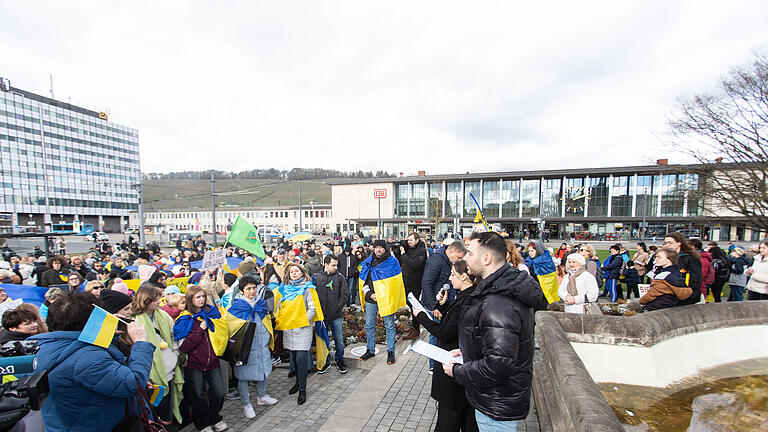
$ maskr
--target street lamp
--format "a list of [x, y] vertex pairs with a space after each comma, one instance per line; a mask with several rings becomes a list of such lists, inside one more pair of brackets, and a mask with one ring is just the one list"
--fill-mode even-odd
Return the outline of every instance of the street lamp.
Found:
[[142, 182], [135, 182], [131, 184], [131, 188], [137, 191], [138, 195], [139, 203], [138, 207], [139, 211], [139, 225], [140, 231], [139, 240], [141, 248], [146, 246], [145, 240], [144, 217], [143, 205], [142, 188]]

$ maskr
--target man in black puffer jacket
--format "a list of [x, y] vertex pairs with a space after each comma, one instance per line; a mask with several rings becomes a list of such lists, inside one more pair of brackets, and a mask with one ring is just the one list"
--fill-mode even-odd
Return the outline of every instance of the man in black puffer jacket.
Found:
[[[400, 257], [399, 257], [406, 294], [413, 293], [417, 300], [421, 294], [421, 284], [427, 258], [426, 249], [424, 243], [420, 238], [418, 233], [412, 232], [406, 237], [407, 247], [400, 245]], [[414, 318], [412, 321], [412, 328], [403, 337], [404, 340], [414, 339], [419, 336], [420, 332], [419, 322]]]
[[467, 399], [476, 411], [477, 424], [481, 430], [514, 430], [515, 422], [525, 418], [529, 411], [534, 343], [534, 311], [545, 308], [547, 303], [542, 291], [529, 275], [513, 267], [506, 262], [506, 242], [496, 232], [472, 233], [466, 259], [470, 274], [483, 278], [466, 304], [459, 329], [459, 351], [453, 350], [454, 355], [463, 355], [463, 364], [450, 364], [442, 365], [446, 374], [453, 376], [466, 390]]

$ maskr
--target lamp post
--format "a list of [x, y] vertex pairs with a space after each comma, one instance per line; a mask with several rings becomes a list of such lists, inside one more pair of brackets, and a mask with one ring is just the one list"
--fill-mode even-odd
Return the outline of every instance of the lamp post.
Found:
[[142, 182], [134, 182], [131, 186], [138, 194], [139, 204], [138, 202], [139, 216], [139, 231], [140, 229], [139, 237], [140, 247], [146, 247], [145, 238], [145, 231], [143, 203], [142, 190]]

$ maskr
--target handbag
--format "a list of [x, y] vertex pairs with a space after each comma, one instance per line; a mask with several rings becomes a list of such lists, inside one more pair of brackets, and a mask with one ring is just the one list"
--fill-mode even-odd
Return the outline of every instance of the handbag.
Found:
[[243, 365], [248, 363], [250, 353], [257, 326], [257, 323], [247, 322], [230, 338], [226, 349], [223, 358], [237, 366]]
[[[165, 426], [161, 424], [147, 394], [145, 386], [141, 384], [137, 377], [136, 381], [137, 385], [137, 392], [136, 397], [131, 399], [133, 411], [135, 413], [138, 420], [133, 427], [132, 431], [139, 432], [167, 432]], [[169, 394], [164, 397], [170, 397]]]

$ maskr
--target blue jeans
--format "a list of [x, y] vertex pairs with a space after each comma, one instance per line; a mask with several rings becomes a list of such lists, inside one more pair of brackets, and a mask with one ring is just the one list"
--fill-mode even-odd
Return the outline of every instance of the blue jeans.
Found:
[[[306, 370], [308, 371], [312, 369], [313, 367], [312, 357], [311, 354], [307, 356], [306, 361]], [[290, 356], [289, 371], [292, 372], [296, 371], [296, 361], [295, 361], [293, 356]]]
[[[325, 320], [324, 322], [327, 329], [332, 335], [335, 345], [335, 360], [337, 363], [341, 360], [343, 360], [344, 354], [344, 343], [342, 325], [342, 317], [332, 320]], [[327, 364], [330, 364], [330, 352], [328, 355]]]
[[494, 420], [479, 411], [475, 410], [475, 416], [478, 428], [480, 432], [516, 432], [518, 428], [518, 420], [506, 421], [500, 421]]
[[[250, 398], [249, 387], [249, 381], [245, 380], [238, 380], [238, 390], [241, 401], [243, 406], [251, 404]], [[256, 381], [257, 385], [257, 394], [259, 398], [263, 398], [267, 393], [267, 380], [262, 380], [260, 381]]]
[[741, 286], [731, 285], [730, 286], [730, 293], [728, 299], [729, 303], [731, 301], [742, 301], [743, 299], [743, 295], [745, 288]]
[[[366, 303], [365, 306], [366, 322], [365, 326], [367, 343], [366, 345], [369, 352], [375, 353], [376, 335], [375, 330], [376, 318], [378, 311], [378, 304]], [[395, 340], [396, 336], [395, 319], [394, 314], [382, 317], [385, 326], [387, 346], [387, 351], [393, 353], [395, 352]]]
[[348, 277], [347, 282], [349, 293], [347, 304], [348, 306], [352, 304], [355, 304], [355, 301], [357, 297], [357, 291], [356, 286], [355, 288], [357, 278], [352, 277], [354, 278], [349, 278]]

